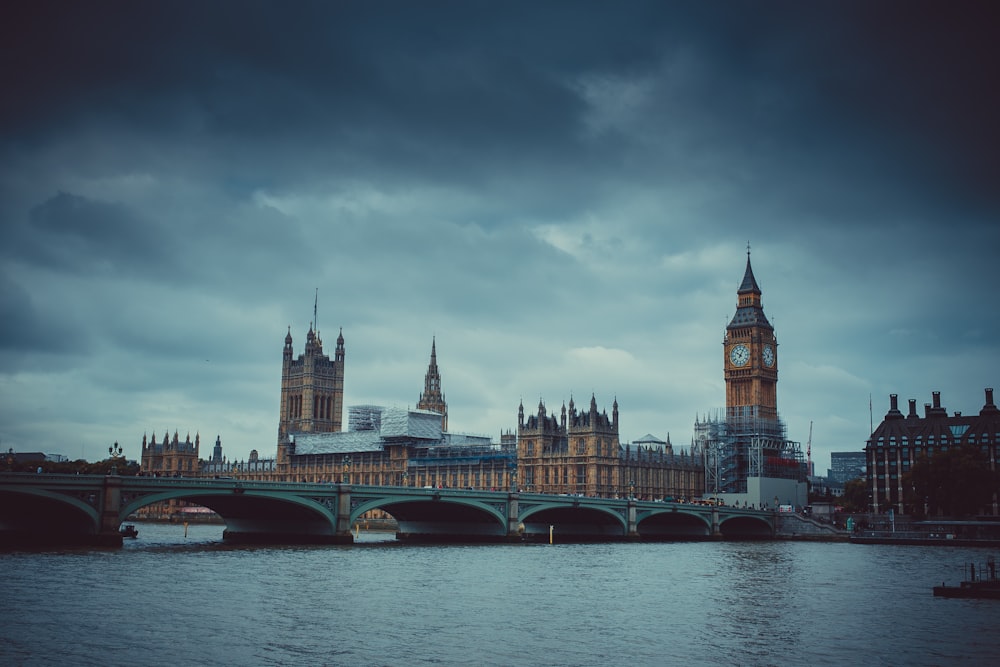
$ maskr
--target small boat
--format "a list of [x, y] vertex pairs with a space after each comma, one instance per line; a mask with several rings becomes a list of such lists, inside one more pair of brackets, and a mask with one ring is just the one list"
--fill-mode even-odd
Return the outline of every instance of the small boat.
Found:
[[983, 567], [979, 568], [980, 575], [977, 579], [976, 567], [974, 563], [969, 565], [967, 569], [968, 579], [963, 581], [957, 586], [947, 586], [942, 581], [942, 586], [933, 586], [933, 595], [937, 597], [980, 599], [1000, 599], [1000, 580], [996, 576], [996, 567], [994, 559], [990, 558], [987, 562], [987, 568], [985, 573]]
[[134, 524], [123, 524], [120, 528], [120, 532], [123, 538], [137, 538], [138, 532]]

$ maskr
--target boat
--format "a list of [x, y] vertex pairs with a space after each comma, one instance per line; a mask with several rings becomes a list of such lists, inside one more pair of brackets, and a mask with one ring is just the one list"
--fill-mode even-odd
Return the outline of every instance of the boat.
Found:
[[123, 524], [120, 528], [120, 532], [123, 538], [137, 538], [138, 531], [134, 524]]
[[985, 572], [981, 565], [979, 571], [979, 577], [977, 577], [977, 569], [974, 563], [969, 564], [967, 571], [968, 579], [963, 581], [957, 586], [947, 586], [942, 581], [942, 586], [933, 586], [933, 596], [938, 597], [980, 599], [1000, 599], [1000, 579], [997, 579], [995, 560], [991, 557], [987, 562]]

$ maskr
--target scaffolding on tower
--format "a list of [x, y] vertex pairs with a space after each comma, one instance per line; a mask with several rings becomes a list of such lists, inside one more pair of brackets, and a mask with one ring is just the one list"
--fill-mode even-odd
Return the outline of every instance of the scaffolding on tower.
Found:
[[752, 406], [727, 409], [724, 420], [719, 418], [719, 414], [696, 424], [695, 440], [700, 444], [705, 458], [706, 492], [722, 494], [747, 493], [749, 478], [773, 478], [805, 481], [806, 467], [800, 443], [787, 439], [784, 423], [778, 418], [764, 417]]

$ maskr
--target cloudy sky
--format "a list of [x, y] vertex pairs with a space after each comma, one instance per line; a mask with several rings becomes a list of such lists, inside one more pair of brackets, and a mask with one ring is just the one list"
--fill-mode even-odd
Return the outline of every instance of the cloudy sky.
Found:
[[750, 242], [753, 267], [779, 341], [779, 407], [792, 439], [811, 444], [817, 471], [826, 472], [831, 451], [860, 450], [869, 431], [869, 395], [877, 425], [893, 392], [924, 405], [938, 389], [948, 410], [979, 411], [986, 387], [1000, 387], [997, 280], [1000, 228], [1000, 49], [990, 3], [788, 2], [574, 2], [16, 3], [0, 11], [0, 446], [97, 460], [115, 440], [137, 459], [143, 434], [201, 433], [204, 454], [218, 434], [230, 459], [276, 452], [282, 342], [289, 327], [300, 354], [318, 290], [318, 329], [330, 351], [341, 328], [347, 344], [345, 404], [415, 405], [435, 338], [452, 430], [492, 435], [516, 428], [518, 404], [559, 410], [563, 402], [620, 404], [622, 442], [650, 433], [686, 447], [695, 418], [724, 406], [722, 335], [733, 312]]

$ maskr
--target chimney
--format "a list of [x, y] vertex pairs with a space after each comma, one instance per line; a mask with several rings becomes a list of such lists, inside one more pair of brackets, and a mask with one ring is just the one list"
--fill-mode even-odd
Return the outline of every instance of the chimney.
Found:
[[930, 403], [926, 403], [924, 404], [925, 412], [925, 418], [930, 416], [931, 409], [931, 405]]
[[916, 411], [916, 399], [909, 399], [909, 408], [908, 417], [919, 418]]
[[927, 415], [932, 415], [936, 417], [947, 417], [948, 415], [947, 410], [941, 406], [940, 391], [932, 391], [932, 397], [933, 403]]
[[891, 419], [902, 419], [902, 415], [898, 409], [898, 398], [897, 394], [890, 394], [890, 410], [886, 413], [885, 418], [886, 420]]
[[993, 392], [993, 388], [985, 388], [986, 403], [980, 412], [980, 415], [993, 414], [1000, 412], [994, 402]]

